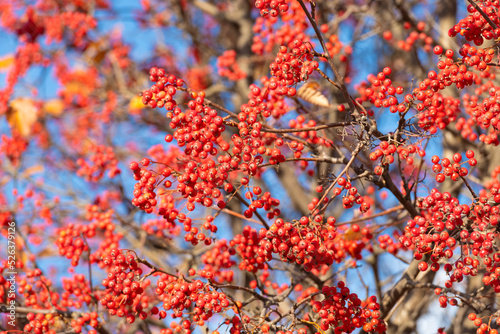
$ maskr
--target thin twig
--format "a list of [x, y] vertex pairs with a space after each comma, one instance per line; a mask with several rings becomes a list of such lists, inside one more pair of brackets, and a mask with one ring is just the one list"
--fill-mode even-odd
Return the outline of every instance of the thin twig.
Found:
[[[323, 157], [318, 157], [314, 158], [289, 158], [279, 164], [287, 162], [301, 161], [322, 162], [326, 162], [334, 164], [337, 164], [346, 163], [346, 159], [344, 158]], [[259, 168], [264, 167], [272, 166], [276, 166], [276, 164], [269, 163], [265, 163], [258, 166]]]
[[478, 199], [478, 196], [477, 195], [472, 188], [468, 182], [464, 177], [460, 175], [460, 177], [465, 184], [467, 188], [468, 188], [472, 195], [474, 200]]
[[360, 218], [351, 220], [350, 221], [337, 223], [336, 226], [346, 225], [351, 224], [353, 224], [369, 220], [386, 215], [396, 211], [398, 211], [404, 208], [405, 207], [401, 204], [399, 205], [394, 207], [370, 216]]
[[292, 133], [301, 132], [316, 131], [324, 129], [339, 127], [343, 127], [354, 124], [351, 122], [336, 122], [332, 123], [328, 123], [323, 125], [321, 125], [314, 127], [310, 127], [294, 129], [293, 128], [287, 129], [276, 129], [270, 128], [272, 129], [265, 128], [260, 130], [261, 132], [278, 133]]
[[[347, 171], [354, 161], [357, 155], [361, 150], [364, 145], [364, 143], [363, 142], [359, 142], [357, 146], [353, 152], [351, 158], [344, 168], [338, 176], [334, 181], [328, 188], [324, 193], [322, 197], [311, 212], [314, 213], [318, 208], [324, 201], [328, 194], [333, 188], [337, 183], [340, 177], [342, 177]], [[325, 204], [323, 208], [320, 210], [323, 211], [328, 206], [331, 201], [329, 201], [329, 202]]]
[[481, 15], [487, 21], [491, 27], [495, 29], [499, 29], [498, 27], [489, 17], [473, 0], [467, 0]]

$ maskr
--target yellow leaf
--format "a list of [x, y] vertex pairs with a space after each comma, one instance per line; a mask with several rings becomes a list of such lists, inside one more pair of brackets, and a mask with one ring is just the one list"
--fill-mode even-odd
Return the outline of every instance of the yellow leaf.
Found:
[[64, 102], [60, 99], [52, 99], [47, 101], [46, 101], [43, 106], [43, 110], [48, 114], [54, 116], [59, 116], [63, 113], [64, 109]]
[[33, 100], [28, 99], [24, 98], [20, 98], [11, 101], [9, 108], [7, 111], [7, 120], [11, 128], [23, 137], [29, 137], [32, 131], [33, 126], [36, 122], [38, 118], [38, 108], [35, 104]]
[[0, 57], [0, 72], [7, 72], [14, 62], [14, 56], [13, 54], [9, 54], [2, 57]]
[[79, 94], [83, 96], [87, 96], [90, 92], [89, 88], [80, 82], [76, 80], [72, 80], [65, 85], [65, 88], [66, 92], [74, 94]]
[[146, 107], [147, 106], [142, 103], [142, 98], [138, 96], [135, 96], [130, 100], [129, 107], [131, 110], [136, 111]]

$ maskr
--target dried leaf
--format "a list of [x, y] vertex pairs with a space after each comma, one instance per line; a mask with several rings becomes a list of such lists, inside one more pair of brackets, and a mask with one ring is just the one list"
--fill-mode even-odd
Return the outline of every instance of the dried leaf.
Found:
[[344, 234], [343, 240], [347, 240], [351, 241], [355, 240], [359, 240], [363, 238], [363, 237], [362, 233], [358, 231], [357, 232], [353, 231], [350, 227]]
[[322, 87], [318, 83], [314, 82], [307, 82], [302, 86], [298, 89], [297, 94], [300, 98], [309, 103], [323, 107], [327, 107], [330, 106], [328, 99], [318, 90]]
[[23, 137], [29, 137], [31, 134], [33, 126], [36, 122], [38, 118], [38, 108], [33, 100], [24, 98], [20, 98], [18, 99], [12, 100], [7, 111], [7, 120], [11, 128], [15, 130], [20, 135]]
[[64, 102], [60, 99], [52, 99], [47, 101], [46, 101], [43, 106], [43, 111], [48, 114], [54, 116], [59, 116], [63, 113], [64, 109]]
[[45, 248], [39, 252], [38, 251], [37, 258], [49, 257], [58, 256], [61, 255], [55, 249], [48, 247], [46, 248]]
[[86, 59], [90, 64], [97, 65], [97, 66], [101, 64], [109, 50], [108, 44], [106, 40], [102, 39], [89, 43], [83, 55], [84, 59]]

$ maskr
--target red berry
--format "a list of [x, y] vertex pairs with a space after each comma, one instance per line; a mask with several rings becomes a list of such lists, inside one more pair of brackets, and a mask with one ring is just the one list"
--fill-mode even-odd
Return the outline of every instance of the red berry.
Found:
[[443, 49], [440, 45], [436, 45], [433, 50], [434, 54], [439, 55], [441, 55], [443, 53]]

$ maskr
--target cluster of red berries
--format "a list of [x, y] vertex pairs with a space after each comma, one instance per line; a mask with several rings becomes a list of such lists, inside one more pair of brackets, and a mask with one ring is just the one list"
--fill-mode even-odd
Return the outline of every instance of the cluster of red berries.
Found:
[[95, 329], [91, 329], [86, 332], [89, 334], [97, 334], [98, 332], [95, 328], [97, 328], [100, 326], [98, 319], [98, 315], [97, 312], [93, 312], [89, 313], [85, 313], [83, 314], [79, 317], [70, 321], [70, 324], [72, 328], [75, 333], [82, 333], [84, 326], [89, 326]]
[[[138, 181], [134, 186], [132, 204], [147, 213], [152, 213], [157, 201], [155, 190], [161, 181], [158, 176], [165, 178], [171, 175], [171, 170], [168, 168], [164, 168], [159, 176], [153, 171], [141, 167], [137, 162], [134, 161], [130, 163], [129, 168], [133, 171], [135, 180]], [[145, 167], [149, 166], [151, 164], [151, 160], [145, 157], [140, 163]]]
[[[252, 149], [252, 155], [262, 154], [271, 155], [271, 149], [265, 146], [271, 145], [277, 137], [275, 134], [262, 131], [262, 126], [257, 117], [261, 115], [266, 118], [271, 116], [278, 118], [288, 112], [288, 108], [284, 102], [284, 95], [278, 93], [278, 89], [279, 85], [276, 78], [271, 78], [263, 77], [262, 83], [264, 87], [262, 89], [253, 83], [250, 87], [250, 91], [248, 95], [248, 102], [242, 105], [238, 114], [238, 122], [239, 136], [232, 136], [233, 143], [239, 147], [245, 144], [249, 145]], [[296, 94], [295, 88], [291, 87], [287, 94]]]
[[[214, 160], [207, 160], [206, 162], [198, 164], [192, 161], [187, 163], [183, 173], [177, 177], [177, 190], [182, 196], [188, 200], [186, 207], [188, 211], [193, 211], [195, 207], [195, 203], [200, 203], [206, 207], [211, 207], [215, 204], [220, 208], [225, 207], [225, 203], [222, 198], [222, 194], [219, 188], [223, 186], [225, 181], [228, 179], [230, 169], [226, 170], [225, 167], [230, 167], [227, 165], [217, 167]], [[225, 156], [229, 158], [229, 154]]]
[[381, 249], [385, 250], [391, 254], [395, 255], [401, 250], [408, 250], [403, 245], [400, 240], [401, 235], [398, 231], [394, 231], [393, 233], [393, 237], [389, 236], [391, 235], [383, 234], [378, 236], [377, 240]]
[[337, 235], [333, 220], [324, 225], [318, 224], [322, 222], [322, 217], [319, 215], [319, 221], [312, 225], [307, 217], [302, 217], [298, 223], [293, 224], [289, 222], [285, 222], [280, 218], [276, 219], [275, 223], [271, 226], [269, 230], [262, 229], [258, 234], [264, 239], [260, 243], [259, 255], [263, 259], [270, 260], [273, 253], [277, 253], [286, 262], [294, 262], [303, 266], [306, 271], [320, 268], [324, 265], [330, 266], [336, 260], [334, 251], [328, 248], [326, 242], [335, 240]]
[[[277, 208], [281, 202], [277, 199], [272, 197], [270, 192], [266, 192], [262, 193], [261, 187], [253, 187], [251, 191], [247, 191], [244, 197], [252, 201], [247, 210], [244, 211], [244, 216], [250, 219], [257, 210], [262, 208], [266, 211], [268, 211], [267, 216], [268, 219], [272, 219], [276, 216], [278, 216], [281, 214], [281, 210]], [[246, 179], [244, 177], [244, 182]], [[250, 187], [247, 188], [250, 190]]]
[[81, 255], [89, 250], [88, 244], [86, 242], [84, 238], [91, 237], [95, 235], [96, 231], [96, 227], [94, 226], [89, 229], [89, 227], [84, 225], [68, 223], [65, 228], [60, 230], [58, 239], [55, 242], [59, 249], [59, 254], [71, 260], [72, 266], [77, 266], [79, 262]]
[[175, 222], [171, 221], [161, 218], [157, 219], [148, 219], [145, 223], [141, 225], [142, 229], [146, 231], [148, 234], [155, 235], [162, 238], [169, 239], [176, 236], [180, 235], [180, 226], [175, 224]]
[[[188, 232], [185, 236], [184, 240], [191, 243], [192, 245], [196, 245], [200, 242], [202, 242], [207, 246], [212, 244], [212, 238], [207, 237], [198, 227], [192, 225], [192, 221], [190, 217], [186, 217], [184, 213], [179, 213], [177, 217], [178, 220], [183, 223], [184, 231]], [[212, 224], [214, 219], [213, 216], [207, 216], [205, 223], [201, 225], [201, 229], [211, 233], [217, 232], [217, 226], [214, 224]]]
[[38, 334], [45, 333], [54, 334], [57, 332], [49, 327], [54, 324], [58, 317], [54, 314], [50, 314], [37, 313], [36, 315], [33, 313], [28, 313], [26, 316], [28, 323], [24, 326], [23, 331], [27, 333], [31, 333]]
[[377, 297], [371, 296], [367, 304], [364, 308], [362, 302], [355, 293], [351, 293], [349, 288], [345, 286], [344, 281], [339, 281], [336, 286], [329, 287], [325, 285], [320, 292], [325, 298], [321, 301], [311, 301], [312, 310], [319, 315], [321, 319], [319, 323], [320, 328], [324, 331], [333, 328], [334, 334], [347, 333], [351, 333], [358, 328], [363, 328], [364, 332], [385, 333], [387, 327], [384, 321], [381, 317], [380, 306], [377, 302]]
[[[414, 46], [417, 41], [423, 41], [423, 51], [429, 52], [432, 48], [433, 38], [425, 32], [426, 26], [425, 22], [421, 21], [417, 23], [417, 29], [412, 31], [405, 40], [399, 40], [396, 45], [400, 49], [408, 52], [412, 50]], [[411, 28], [411, 24], [408, 22], [404, 22], [404, 28], [408, 30]]]
[[[204, 283], [200, 280], [196, 280], [189, 282], [182, 278], [178, 278], [164, 274], [160, 274], [155, 291], [157, 296], [163, 303], [163, 308], [167, 311], [173, 311], [173, 318], [181, 318], [188, 311], [192, 316], [192, 321], [201, 326], [215, 314], [223, 311], [230, 306], [229, 300], [225, 294], [212, 289], [209, 285]], [[185, 330], [191, 328], [191, 321], [185, 320], [183, 326]]]
[[6, 135], [2, 135], [0, 143], [0, 153], [3, 153], [12, 164], [12, 165], [17, 166], [19, 165], [21, 157], [23, 153], [28, 148], [28, 143], [25, 139], [20, 136], [14, 135], [13, 137], [9, 137]]
[[[445, 59], [439, 61], [437, 65], [440, 72], [430, 71], [427, 78], [419, 83], [418, 87], [414, 88], [411, 94], [407, 94], [402, 102], [395, 106], [396, 110], [403, 112], [407, 110], [410, 105], [413, 105], [418, 112], [419, 126], [433, 133], [437, 132], [437, 128], [443, 128], [452, 121], [456, 120], [457, 116], [460, 111], [459, 106], [460, 102], [459, 99], [447, 99], [442, 96], [438, 92], [448, 86], [454, 85], [458, 88], [461, 89], [476, 83], [480, 84], [480, 79], [478, 75], [468, 70], [467, 65], [463, 64], [458, 64], [453, 60], [454, 54], [453, 50], [448, 50], [444, 53]], [[443, 52], [442, 47], [434, 51], [439, 54]], [[483, 71], [482, 73], [488, 73]]]
[[322, 224], [323, 218], [317, 214], [311, 222], [308, 218], [304, 216], [296, 223], [285, 222], [281, 219], [277, 219], [268, 231], [262, 228], [259, 234], [266, 238], [260, 242], [260, 248], [257, 253], [264, 259], [268, 259], [272, 253], [277, 253], [285, 262], [295, 262], [303, 266], [306, 271], [317, 270], [322, 271], [326, 269], [334, 262], [339, 263], [349, 256], [356, 260], [362, 259], [361, 253], [367, 246], [372, 236], [368, 228], [361, 228], [355, 224], [349, 229], [342, 229], [342, 232], [336, 230], [335, 225], [336, 221], [334, 217], [328, 217], [326, 224]]
[[[392, 84], [392, 80], [387, 77], [392, 73], [392, 69], [390, 67], [386, 67], [375, 76], [371, 74], [367, 78], [370, 85], [365, 82], [359, 85], [357, 89], [361, 96], [360, 97], [362, 101], [368, 101], [373, 104], [377, 108], [390, 108], [391, 113], [400, 112], [405, 112], [406, 108], [402, 110], [398, 109], [398, 100], [396, 96], [403, 94], [403, 87], [399, 86], [395, 87]], [[368, 111], [369, 115], [370, 111]], [[372, 116], [373, 112], [371, 112]]]
[[[458, 34], [464, 36], [467, 41], [472, 41], [479, 46], [483, 44], [485, 39], [488, 40], [496, 39], [500, 37], [500, 29], [496, 29], [489, 24], [478, 10], [471, 4], [468, 4], [467, 10], [470, 14], [466, 17], [460, 20], [454, 27], [449, 30], [448, 35], [454, 37]], [[500, 7], [499, 1], [486, 1], [482, 2], [477, 2], [477, 6], [485, 13], [492, 22], [498, 26], [500, 23], [497, 13]]]
[[275, 23], [278, 22], [277, 17], [272, 16], [268, 15], [267, 17], [260, 17], [256, 18], [255, 22], [252, 29], [254, 34], [253, 41], [251, 48], [252, 52], [257, 55], [262, 55], [265, 53], [270, 53], [275, 45], [274, 36], [275, 35], [271, 34], [272, 28]]
[[300, 40], [296, 39], [293, 43], [293, 47], [289, 52], [287, 46], [281, 46], [275, 60], [270, 65], [271, 75], [277, 79], [279, 83], [278, 91], [277, 92], [282, 95], [296, 95], [294, 94], [289, 94], [290, 90], [286, 86], [291, 86], [302, 81], [307, 81], [314, 70], [318, 68], [319, 65], [311, 53], [311, 45], [304, 43]]
[[62, 41], [64, 32], [70, 31], [72, 34], [71, 38], [75, 46], [82, 46], [88, 42], [85, 38], [88, 32], [97, 27], [97, 20], [93, 17], [83, 12], [75, 11], [67, 11], [56, 15], [48, 17], [46, 23], [47, 30], [46, 32], [48, 43], [53, 41], [58, 42]]
[[[211, 245], [212, 243], [212, 238], [207, 237], [207, 236], [196, 227], [195, 226], [191, 227], [191, 222], [187, 223], [185, 221], [184, 226], [184, 230], [188, 232], [185, 236], [184, 240], [191, 243], [192, 245], [196, 245], [200, 242], [202, 242], [207, 246]], [[216, 228], [215, 224], [212, 226]]]
[[[340, 54], [339, 59], [343, 63], [347, 62], [348, 58], [352, 53], [352, 46], [345, 46], [339, 39], [338, 35], [332, 33], [328, 39], [325, 44], [326, 47], [331, 57], [333, 57]], [[320, 27], [320, 28], [323, 33], [327, 33], [329, 27], [325, 24]]]
[[382, 141], [379, 146], [379, 148], [374, 150], [370, 155], [370, 160], [375, 161], [380, 159], [380, 165], [375, 166], [374, 171], [376, 175], [382, 175], [385, 167], [393, 163], [394, 163], [395, 159], [394, 155], [397, 153], [399, 157], [402, 161], [405, 161], [407, 165], [413, 165], [415, 153], [421, 157], [425, 156], [425, 151], [421, 150], [418, 146], [411, 144], [407, 146], [401, 145], [397, 145], [397, 143], [391, 144], [387, 141]]
[[[498, 330], [492, 328], [491, 323], [494, 318], [494, 316], [490, 316], [489, 319], [488, 323], [484, 322], [482, 318], [478, 317], [476, 313], [470, 313], [468, 316], [468, 320], [472, 321], [477, 328], [478, 326], [477, 333], [478, 334], [498, 334]], [[496, 317], [496, 324], [500, 326], [500, 317]]]
[[[452, 295], [449, 296], [448, 293], [441, 288], [437, 287], [434, 291], [435, 296], [439, 296], [438, 300], [440, 307], [445, 308], [449, 305], [453, 306], [457, 306], [458, 305], [458, 301], [455, 297], [451, 297]], [[419, 269], [423, 269], [421, 268], [425, 262], [422, 262], [419, 267]]]
[[265, 236], [261, 233], [259, 233], [248, 225], [244, 227], [242, 234], [238, 234], [229, 242], [229, 246], [235, 249], [236, 252], [242, 259], [239, 265], [239, 269], [255, 273], [259, 270], [267, 269], [267, 265], [266, 261], [271, 261], [271, 252], [265, 252], [262, 247], [261, 242]]
[[[491, 285], [495, 291], [500, 291], [500, 253], [496, 252], [493, 246], [493, 242], [497, 234], [494, 230], [500, 221], [500, 209], [488, 203], [487, 197], [482, 196], [470, 206], [460, 203], [447, 192], [441, 193], [433, 188], [431, 195], [421, 199], [417, 202], [422, 211], [423, 216], [418, 216], [408, 222], [405, 228], [405, 233], [400, 240], [405, 247], [415, 249], [414, 258], [418, 260], [422, 259], [423, 255], [430, 253], [430, 269], [437, 272], [441, 266], [439, 262], [443, 259], [449, 259], [453, 258], [455, 246], [460, 243], [462, 250], [462, 257], [452, 263], [445, 262], [444, 269], [449, 275], [449, 279], [445, 283], [446, 288], [451, 288], [454, 282], [461, 282], [465, 276], [477, 276], [481, 260], [487, 269], [482, 280], [485, 285]], [[425, 271], [429, 267], [427, 262], [420, 262], [419, 270]], [[469, 228], [464, 228], [464, 220], [469, 221]], [[442, 305], [446, 306], [447, 300], [443, 299]]]
[[41, 269], [35, 269], [31, 270], [26, 267], [26, 276], [20, 280], [17, 292], [24, 297], [26, 307], [29, 307], [39, 309], [47, 309], [59, 304], [60, 302], [60, 295], [51, 291], [54, 287], [52, 281], [42, 274]]
[[242, 70], [236, 61], [236, 55], [237, 55], [235, 50], [228, 50], [223, 52], [223, 54], [217, 58], [217, 67], [219, 76], [226, 77], [230, 80], [236, 81], [242, 79], [246, 77], [246, 73]]
[[148, 316], [145, 310], [148, 306], [147, 298], [142, 298], [146, 287], [150, 285], [149, 279], [144, 280], [140, 279], [143, 271], [139, 266], [134, 255], [130, 253], [124, 253], [118, 249], [113, 249], [103, 258], [103, 262], [109, 267], [107, 278], [103, 279], [102, 284], [105, 288], [105, 294], [100, 300], [101, 305], [108, 309], [109, 315], [116, 315], [120, 317], [125, 317], [128, 323], [134, 323], [136, 313], [143, 320]]
[[[166, 75], [163, 69], [153, 68], [150, 72], [152, 81], [158, 82], [151, 89], [143, 93], [143, 102], [147, 102], [151, 106], [164, 106], [173, 112], [167, 112], [167, 117], [172, 119], [170, 125], [175, 130], [174, 135], [167, 135], [165, 139], [168, 143], [175, 138], [179, 146], [185, 146], [184, 153], [195, 159], [185, 163], [185, 171], [177, 176], [177, 189], [182, 196], [188, 200], [187, 209], [191, 211], [195, 209], [195, 202], [208, 207], [214, 205], [214, 199], [220, 198], [222, 192], [217, 188], [222, 187], [229, 176], [230, 171], [238, 168], [238, 164], [241, 160], [240, 156], [219, 155], [218, 160], [221, 165], [217, 168], [216, 164], [212, 159], [205, 162], [195, 162], [199, 159], [206, 159], [209, 155], [214, 156], [218, 154], [217, 145], [225, 152], [230, 148], [228, 143], [220, 139], [220, 135], [225, 129], [222, 117], [218, 116], [217, 111], [204, 105], [204, 93], [191, 93], [191, 99], [188, 104], [189, 111], [182, 112], [180, 108], [175, 107], [175, 101], [171, 98], [175, 92], [175, 87], [180, 81], [171, 75]], [[154, 197], [149, 200], [142, 195], [143, 202], [137, 203], [147, 211], [152, 212]], [[140, 185], [136, 195], [140, 196], [148, 188]], [[135, 164], [130, 168], [140, 174], [140, 169]], [[216, 204], [220, 207], [224, 207], [225, 203], [220, 199]], [[150, 188], [155, 188], [155, 184], [150, 184]], [[240, 129], [240, 133], [245, 133], [244, 129]], [[146, 176], [152, 172], [145, 171]], [[161, 174], [169, 173], [168, 169]], [[164, 102], [166, 97], [169, 102]], [[152, 94], [156, 94], [154, 100]], [[255, 163], [252, 169], [256, 169]], [[151, 195], [152, 189], [148, 191]], [[167, 177], [171, 175], [163, 175]]]
[[[89, 305], [92, 301], [92, 292], [89, 283], [85, 278], [84, 274], [76, 274], [70, 278], [62, 277], [62, 286], [64, 290], [61, 294], [61, 305], [65, 307], [74, 307], [79, 310], [84, 304]], [[74, 300], [69, 298], [72, 296], [76, 296]], [[97, 325], [91, 325], [92, 327], [96, 327]]]
[[[220, 167], [219, 169], [224, 172], [227, 172], [240, 169], [242, 171], [251, 175], [258, 175], [258, 167], [263, 161], [263, 157], [258, 154], [267, 154], [271, 155], [271, 151], [267, 149], [262, 141], [257, 138], [253, 138], [253, 136], [249, 136], [245, 121], [241, 121], [240, 133], [245, 136], [245, 139], [237, 134], [232, 134], [231, 141], [234, 147], [231, 149], [232, 157], [228, 154], [219, 158]], [[258, 122], [249, 117], [247, 121], [253, 121], [254, 128], [251, 133], [259, 137], [260, 135], [260, 129], [262, 125]], [[228, 192], [232, 192], [232, 185], [227, 185], [225, 190]]]
[[142, 103], [151, 107], [152, 108], [161, 108], [165, 107], [166, 110], [173, 110], [177, 104], [173, 98], [176, 93], [178, 88], [184, 86], [184, 81], [174, 75], [170, 75], [166, 74], [165, 69], [154, 67], [149, 70], [150, 77], [149, 80], [156, 83], [149, 89], [142, 93]]
[[[29, 322], [24, 326], [23, 333], [31, 333], [38, 334], [42, 333], [55, 334], [57, 329], [51, 329], [51, 327], [57, 328], [60, 320], [59, 320], [57, 315], [52, 313], [45, 314], [41, 313], [29, 313], [25, 316]], [[84, 313], [79, 317], [70, 321], [71, 328], [76, 333], [81, 333], [84, 326], [90, 326], [94, 328], [99, 328], [98, 315], [95, 311], [90, 313]], [[96, 334], [99, 332], [93, 328], [87, 331], [88, 334]], [[9, 332], [0, 332], [6, 334]]]
[[[419, 198], [417, 203], [419, 207], [423, 209], [422, 216], [418, 216], [413, 219], [409, 220], [404, 230], [405, 234], [399, 239], [405, 248], [415, 249], [414, 258], [418, 260], [422, 259], [423, 254], [431, 253], [431, 270], [436, 271], [441, 267], [438, 261], [442, 258], [450, 259], [453, 255], [453, 249], [457, 243], [456, 239], [450, 236], [450, 233], [456, 229], [461, 227], [463, 223], [462, 214], [468, 213], [469, 207], [464, 205], [460, 205], [459, 201], [451, 196], [449, 192], [441, 193], [436, 189], [432, 189], [431, 194], [425, 198]], [[424, 262], [419, 269], [427, 270], [427, 263]]]
[[[487, 133], [479, 134], [479, 140], [485, 144], [497, 146], [499, 144], [498, 133], [500, 129], [500, 114], [497, 109], [498, 107], [500, 91], [500, 87], [495, 86], [492, 81], [488, 81], [476, 89], [476, 95], [472, 95], [466, 94], [464, 97], [464, 104], [466, 113], [471, 117], [467, 119], [463, 118], [459, 118], [456, 124], [456, 128], [460, 131], [462, 136], [470, 140], [474, 140], [478, 139], [476, 131], [477, 126], [487, 131]], [[482, 102], [479, 102], [479, 95], [486, 92], [487, 92], [489, 97], [484, 98]]]
[[277, 282], [275, 282], [273, 278], [270, 278], [270, 273], [268, 269], [262, 271], [258, 278], [262, 285], [259, 285], [257, 280], [253, 280], [249, 282], [249, 287], [253, 289], [257, 289], [257, 288], [261, 289], [264, 293], [268, 294], [272, 293], [269, 288], [272, 288], [274, 293], [278, 295], [285, 291], [289, 288], [288, 284], [284, 283], [280, 286]]
[[234, 248], [229, 246], [227, 240], [223, 239], [215, 242], [214, 247], [206, 252], [201, 256], [201, 260], [205, 265], [203, 270], [208, 271], [212, 273], [212, 280], [219, 283], [223, 283], [224, 281], [229, 282], [233, 282], [234, 271], [230, 268], [237, 264], [230, 256], [237, 254]]
[[[457, 119], [457, 116], [460, 112], [460, 100], [448, 96], [444, 96], [439, 93], [436, 93], [431, 97], [430, 104], [427, 108], [423, 108], [422, 104], [418, 103], [417, 106], [417, 110], [423, 109], [418, 114], [418, 125], [423, 129], [433, 134], [437, 133], [437, 129], [444, 129], [449, 124]], [[407, 96], [406, 103], [413, 100]], [[424, 100], [424, 104], [428, 102]]]
[[434, 164], [432, 168], [433, 172], [437, 173], [436, 177], [436, 181], [440, 183], [444, 182], [447, 176], [454, 181], [458, 181], [462, 177], [466, 176], [468, 173], [468, 169], [461, 166], [467, 162], [471, 167], [476, 165], [477, 161], [474, 157], [474, 153], [471, 149], [466, 152], [467, 161], [462, 162], [462, 155], [459, 153], [455, 153], [453, 156], [453, 163], [447, 158], [441, 159], [436, 155], [432, 157], [431, 162]]
[[101, 256], [113, 248], [117, 247], [122, 235], [114, 232], [115, 225], [112, 223], [111, 218], [113, 214], [113, 210], [109, 210], [105, 212], [100, 212], [95, 205], [87, 207], [87, 219], [92, 222], [86, 225], [70, 223], [58, 231], [59, 235], [55, 243], [59, 249], [59, 254], [71, 260], [72, 266], [77, 266], [79, 262], [81, 255], [89, 250], [89, 246], [87, 240], [92, 238], [102, 233], [103, 239], [96, 251], [90, 255], [90, 263], [100, 263]]
[[468, 71], [465, 65], [458, 66], [453, 59], [454, 53], [452, 50], [447, 50], [445, 54], [445, 60], [440, 60], [437, 65], [438, 69], [441, 70], [438, 74], [436, 71], [430, 71], [427, 78], [419, 83], [418, 87], [414, 89], [411, 95], [405, 95], [405, 103], [413, 102], [417, 111], [421, 111], [428, 107], [433, 106], [432, 99], [435, 93], [455, 83], [458, 88], [463, 88], [472, 85], [477, 78], [476, 74]]
[[500, 203], [500, 181], [499, 177], [500, 173], [500, 166], [496, 166], [491, 173], [491, 180], [486, 181], [485, 184], [485, 188], [487, 189], [482, 189], [479, 194], [480, 196], [485, 197], [491, 197], [494, 201], [496, 203]]
[[327, 247], [333, 251], [335, 255], [335, 261], [339, 263], [349, 255], [352, 259], [349, 263], [351, 267], [356, 267], [356, 261], [363, 259], [362, 252], [366, 250], [373, 253], [373, 248], [370, 242], [373, 237], [369, 227], [362, 227], [357, 224], [353, 224], [349, 227], [346, 225], [338, 226], [337, 233], [338, 238], [335, 238], [333, 242], [330, 241], [326, 243]]
[[[447, 102], [440, 95], [438, 100], [434, 99], [432, 92], [437, 92], [453, 84], [460, 89], [474, 84], [481, 85], [481, 77], [486, 78], [491, 78], [492, 74], [488, 71], [487, 62], [491, 62], [492, 56], [492, 52], [488, 50], [478, 49], [467, 44], [460, 49], [460, 54], [462, 58], [461, 62], [457, 63], [453, 60], [454, 53], [452, 50], [448, 50], [444, 53], [445, 59], [438, 61], [437, 66], [440, 72], [429, 71], [428, 78], [419, 84], [418, 91], [414, 90], [411, 97], [405, 97], [406, 102], [414, 100], [423, 101], [416, 104], [416, 109], [421, 111], [428, 107], [421, 117], [419, 114], [419, 125], [426, 130], [430, 127], [437, 126], [442, 129], [448, 124], [456, 119], [459, 112], [460, 100], [449, 98]], [[469, 100], [468, 94], [464, 99], [468, 112], [480, 126], [482, 122], [489, 120], [493, 120], [493, 115], [486, 114], [489, 110], [479, 112], [480, 107], [474, 99]], [[473, 140], [477, 139], [465, 122], [463, 120], [456, 123], [460, 131], [469, 130], [463, 136], [469, 136]], [[443, 53], [442, 47], [438, 46], [434, 47], [434, 51], [437, 55]], [[469, 70], [469, 66], [481, 72], [479, 75]], [[426, 96], [433, 98], [430, 100], [426, 100]], [[489, 126], [489, 124], [483, 124], [483, 128]], [[441, 122], [435, 117], [440, 116]], [[446, 105], [453, 106], [451, 109]], [[436, 114], [441, 111], [441, 115]], [[478, 117], [482, 118], [478, 121]]]
[[222, 117], [218, 115], [217, 111], [204, 105], [204, 92], [198, 93], [191, 93], [192, 100], [187, 103], [188, 109], [183, 113], [180, 108], [174, 108], [172, 112], [167, 113], [167, 117], [171, 118], [170, 127], [175, 130], [173, 136], [168, 136], [164, 139], [169, 142], [176, 138], [179, 147], [185, 147], [184, 151], [186, 155], [196, 158], [205, 159], [210, 156], [215, 156], [218, 152], [217, 147], [218, 139], [225, 128]]
[[[240, 334], [242, 333], [244, 328], [244, 324], [241, 319], [238, 315], [234, 315], [231, 319], [227, 319], [225, 322], [226, 325], [230, 325], [229, 332], [231, 334]], [[220, 334], [219, 331], [215, 331], [218, 333], [212, 333], [215, 334]]]
[[[49, 62], [44, 56], [39, 43], [33, 42], [28, 42], [24, 44], [20, 44], [17, 50], [12, 68], [7, 75], [7, 84], [4, 90], [0, 90], [0, 101], [0, 114], [3, 114], [7, 109], [10, 98], [14, 90], [14, 88], [19, 79], [24, 76], [30, 67], [35, 64], [40, 64], [47, 67]], [[36, 30], [32, 27], [33, 31]]]
[[[296, 137], [301, 138], [312, 144], [330, 147], [332, 142], [329, 139], [319, 136], [317, 131], [312, 130], [310, 131], [301, 131], [293, 133]], [[298, 115], [296, 119], [289, 120], [289, 124], [290, 128], [296, 129], [311, 128], [317, 126], [317, 122], [314, 120], [308, 120], [307, 123], [304, 115]], [[304, 144], [302, 142], [292, 141], [286, 144], [294, 151], [294, 158], [299, 158], [302, 156], [302, 152], [304, 148]], [[282, 146], [284, 143], [283, 139], [279, 138], [275, 142], [275, 146]]]
[[[355, 204], [360, 205], [360, 211], [365, 214], [371, 207], [370, 201], [367, 201], [368, 197], [363, 196], [358, 193], [358, 189], [351, 184], [352, 183], [348, 181], [343, 177], [338, 178], [337, 183], [340, 187], [336, 187], [332, 189], [333, 194], [330, 201], [342, 194], [345, 189], [347, 193], [343, 196], [342, 200], [343, 208], [346, 209], [352, 208]], [[314, 207], [319, 201], [315, 198], [310, 205]]]
[[[98, 242], [98, 246], [95, 252], [91, 253], [89, 259], [91, 263], [97, 263], [100, 268], [106, 267], [103, 261], [104, 256], [114, 249], [119, 247], [120, 240], [123, 238], [123, 233], [115, 231], [115, 226], [111, 219], [114, 212], [112, 209], [105, 211], [98, 210], [97, 206], [88, 206], [88, 211], [86, 217], [91, 222], [88, 226], [89, 231], [95, 231], [92, 233], [101, 236], [101, 238]], [[84, 226], [82, 231], [85, 229]]]
[[[306, 42], [311, 40], [305, 32], [308, 26], [307, 18], [298, 2], [286, 0], [289, 10], [281, 13], [281, 23], [277, 28], [278, 17], [270, 15], [262, 16], [257, 18], [252, 29], [254, 33], [253, 42], [251, 48], [252, 52], [258, 55], [266, 53], [271, 53], [276, 46], [283, 46], [294, 47], [290, 44], [296, 39]], [[276, 0], [270, 0], [273, 2]]]
[[[467, 44], [463, 44], [459, 50], [459, 53], [462, 57], [462, 63], [468, 66], [473, 67], [479, 71], [483, 71], [487, 68], [488, 64], [492, 61], [495, 53], [493, 49], [489, 48], [481, 49], [483, 48], [477, 48], [466, 43]], [[490, 78], [490, 75], [486, 76]]]
[[281, 13], [288, 11], [289, 7], [288, 2], [290, 1], [288, 0], [256, 0], [255, 3], [255, 7], [260, 10], [260, 15], [264, 17], [268, 15], [272, 16], [273, 17], [277, 17], [280, 11]]
[[103, 145], [96, 145], [91, 148], [92, 154], [89, 162], [81, 158], [76, 161], [79, 168], [77, 172], [77, 176], [83, 177], [90, 182], [97, 182], [103, 178], [105, 171], [110, 179], [121, 173], [120, 169], [118, 167], [118, 160], [116, 157], [112, 147], [107, 147]]
[[[283, 100], [283, 95], [277, 94], [278, 84], [275, 77], [270, 80], [266, 77], [262, 77], [261, 81], [264, 87], [262, 89], [254, 84], [249, 85], [250, 91], [248, 95], [249, 101], [241, 106], [241, 111], [238, 115], [240, 134], [242, 136], [248, 135], [251, 131], [253, 138], [258, 139], [266, 134], [261, 132], [262, 126], [257, 119], [258, 115], [261, 115], [267, 118], [271, 116], [277, 118], [289, 111]], [[262, 142], [256, 142], [253, 146], [261, 150], [258, 154], [263, 154], [266, 148], [260, 146], [264, 146]], [[266, 139], [272, 139], [276, 137], [270, 134]], [[296, 93], [295, 89], [291, 89], [290, 94]], [[260, 144], [259, 146], [255, 145]]]

